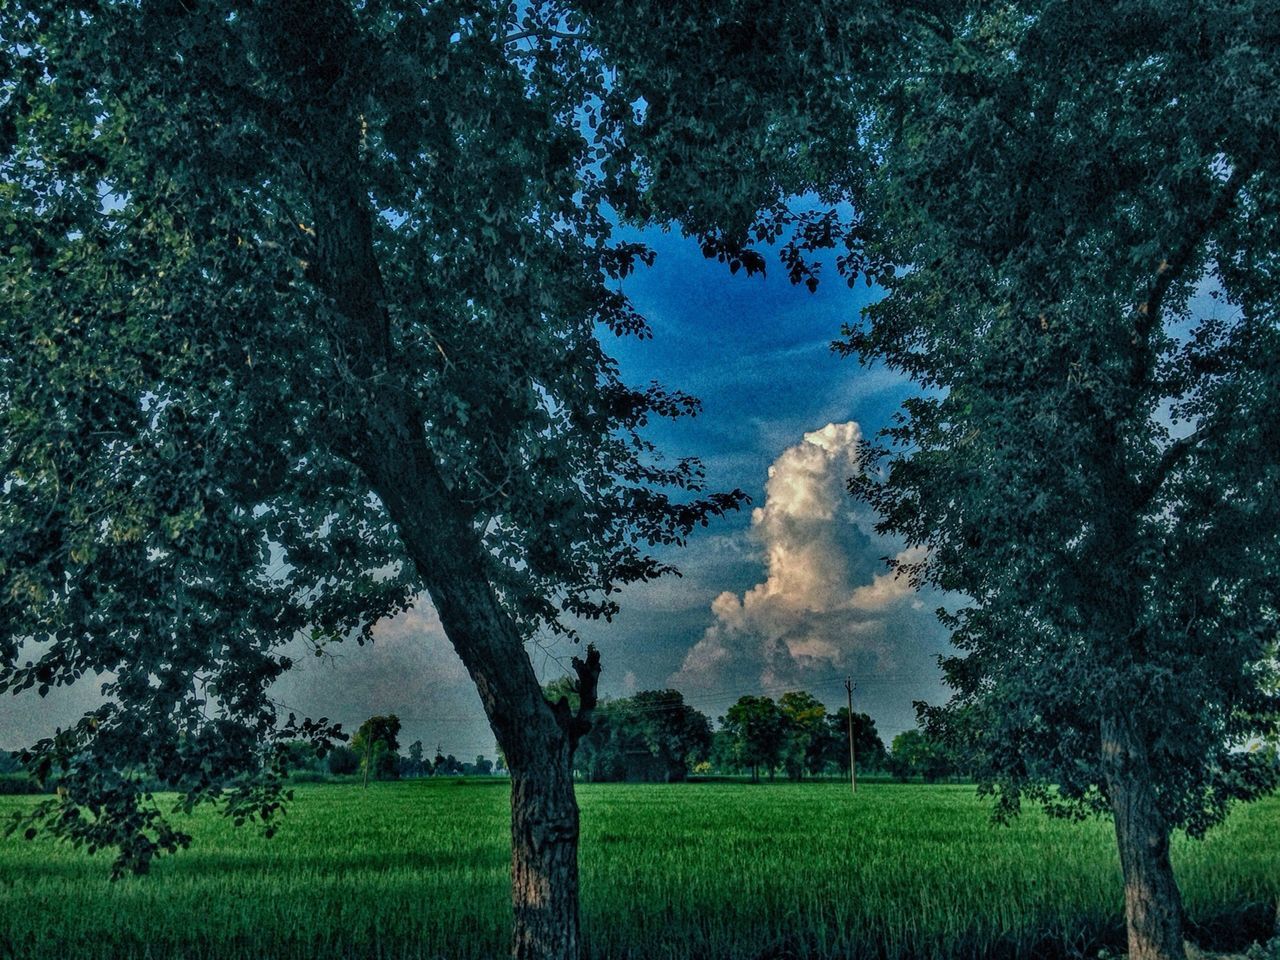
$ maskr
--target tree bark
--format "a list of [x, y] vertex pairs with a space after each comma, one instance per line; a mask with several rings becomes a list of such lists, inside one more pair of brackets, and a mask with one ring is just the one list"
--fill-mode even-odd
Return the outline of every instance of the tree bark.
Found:
[[579, 831], [579, 816], [571, 775], [571, 753], [566, 740], [548, 744], [547, 756], [523, 770], [512, 770], [511, 818], [512, 838], [512, 889], [515, 917], [511, 955], [518, 960], [577, 957], [579, 953], [579, 890], [577, 852]]
[[[574, 658], [581, 704], [575, 716], [565, 700], [550, 705], [544, 697], [518, 631], [503, 610], [487, 579], [487, 558], [473, 529], [443, 500], [443, 492], [430, 483], [401, 483], [385, 488], [384, 495], [435, 604], [447, 635], [474, 680], [490, 723], [511, 771], [512, 899], [514, 918], [511, 953], [514, 960], [577, 960], [579, 953], [578, 812], [572, 778], [572, 758], [578, 739], [587, 729], [596, 698], [600, 656], [591, 646], [585, 661]], [[432, 470], [422, 476], [439, 478]]]
[[578, 816], [571, 770], [572, 754], [594, 711], [600, 664], [598, 652], [590, 646], [585, 660], [574, 658], [581, 704], [575, 715], [566, 701], [548, 703], [527, 654], [522, 634], [492, 585], [493, 564], [469, 511], [454, 495], [436, 457], [411, 385], [400, 383], [386, 292], [373, 239], [375, 222], [359, 159], [359, 95], [343, 86], [358, 70], [343, 70], [344, 57], [357, 55], [343, 46], [356, 29], [346, 4], [282, 0], [272, 37], [284, 63], [302, 65], [289, 76], [307, 113], [295, 125], [308, 140], [300, 166], [310, 186], [314, 258], [306, 273], [331, 306], [324, 331], [333, 346], [335, 384], [332, 442], [336, 451], [361, 471], [397, 526], [400, 537], [437, 610], [443, 629], [475, 684], [488, 719], [512, 775], [512, 901], [515, 912], [511, 955], [518, 960], [577, 960], [579, 953], [578, 873], [577, 868]]
[[1106, 783], [1114, 818], [1116, 838], [1124, 881], [1129, 960], [1187, 960], [1182, 933], [1183, 907], [1170, 860], [1170, 830], [1157, 805], [1151, 782], [1148, 751], [1131, 718], [1116, 710], [1101, 720], [1102, 754]]
[[[315, 260], [306, 273], [333, 306], [328, 334], [334, 343], [335, 368], [345, 391], [333, 429], [333, 447], [362, 471], [399, 529], [399, 535], [437, 610], [444, 630], [471, 677], [511, 772], [512, 902], [515, 913], [511, 953], [518, 960], [577, 960], [579, 945], [577, 850], [579, 819], [572, 781], [572, 754], [594, 708], [600, 654], [589, 648], [588, 659], [575, 659], [582, 705], [574, 715], [566, 703], [551, 704], [545, 699], [518, 627], [505, 610], [489, 578], [494, 566], [466, 508], [454, 496], [441, 470], [410, 390], [397, 383], [385, 290], [372, 237], [375, 219], [357, 170], [357, 118], [336, 107], [333, 115], [322, 114], [310, 128], [312, 152], [303, 166], [314, 192]], [[341, 5], [319, 8], [339, 12], [332, 36], [343, 35]]]
[[421, 421], [388, 397], [369, 422], [355, 459], [386, 506], [438, 612], [444, 630], [474, 682], [491, 727], [511, 771], [513, 937], [511, 955], [518, 960], [577, 960], [579, 953], [578, 872], [578, 812], [572, 782], [572, 756], [578, 740], [587, 728], [596, 699], [600, 655], [590, 646], [586, 660], [574, 659], [581, 705], [575, 715], [564, 700], [552, 705], [546, 700], [524, 646], [524, 638], [504, 609], [489, 579], [492, 561], [464, 510], [455, 503], [436, 465]]
[[435, 465], [420, 421], [402, 417], [395, 423], [370, 429], [359, 459], [400, 530], [402, 539], [428, 589], [446, 633], [476, 685], [486, 714], [511, 771], [512, 877], [513, 929], [511, 955], [516, 960], [577, 960], [579, 955], [578, 812], [572, 781], [572, 754], [595, 706], [600, 655], [590, 646], [586, 660], [573, 658], [581, 704], [575, 715], [564, 700], [552, 705], [546, 700], [525, 650], [523, 637], [501, 604], [488, 578], [491, 561], [469, 520], [453, 501]]

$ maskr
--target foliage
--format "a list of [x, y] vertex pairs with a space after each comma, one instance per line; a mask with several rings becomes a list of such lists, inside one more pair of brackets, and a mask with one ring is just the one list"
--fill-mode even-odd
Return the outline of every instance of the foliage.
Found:
[[[945, 620], [961, 653], [945, 666], [956, 695], [949, 710], [928, 712], [931, 724], [972, 748], [1006, 815], [1027, 795], [1076, 811], [1107, 809], [1101, 746], [1103, 719], [1151, 756], [1151, 784], [1165, 823], [1202, 833], [1234, 801], [1271, 789], [1276, 775], [1235, 746], [1276, 729], [1280, 502], [1280, 335], [1276, 317], [1280, 216], [1277, 194], [1277, 8], [1267, 0], [1187, 7], [1171, 30], [1151, 30], [1169, 11], [1148, 0], [1075, 7], [1041, 2], [861, 4], [823, 1], [799, 18], [788, 5], [709, 0], [720, 29], [700, 30], [695, 9], [640, 0], [609, 18], [611, 49], [630, 62], [618, 88], [655, 106], [645, 118], [658, 133], [644, 146], [656, 179], [647, 216], [723, 225], [720, 250], [780, 238], [791, 279], [816, 284], [815, 250], [835, 249], [842, 278], [879, 284], [884, 294], [837, 343], [839, 351], [912, 377], [922, 388], [866, 453], [853, 489], [880, 513], [879, 531], [930, 551], [901, 573], [954, 599]], [[829, 207], [801, 215], [769, 205], [756, 173], [767, 167], [793, 194], [812, 192]], [[710, 92], [692, 117], [662, 88], [670, 82]], [[743, 171], [720, 191], [701, 188], [718, 163]]]
[[[102, 681], [104, 703], [24, 756], [39, 777], [60, 776], [66, 794], [25, 818], [78, 844], [119, 849], [116, 869], [145, 870], [155, 855], [187, 844], [132, 771], [147, 769], [191, 804], [220, 803], [236, 822], [271, 817], [285, 797], [275, 739], [332, 740], [329, 721], [284, 723], [266, 690], [293, 663], [285, 644], [371, 640], [372, 625], [433, 593], [449, 634], [507, 702], [537, 694], [519, 644], [540, 629], [571, 635], [574, 617], [611, 617], [619, 586], [668, 571], [652, 551], [741, 502], [740, 493], [706, 495], [696, 460], [665, 461], [641, 433], [652, 418], [693, 414], [697, 402], [681, 393], [624, 384], [599, 335], [647, 335], [647, 327], [615, 282], [652, 259], [650, 250], [614, 239], [610, 210], [638, 208], [647, 192], [636, 148], [648, 136], [601, 46], [573, 40], [591, 12], [549, 3], [167, 2], [15, 0], [0, 9], [0, 490], [0, 691]], [[509, 734], [539, 738], [560, 721], [535, 706]], [[516, 715], [492, 703], [490, 720]]]
[[418, 777], [430, 775], [431, 771], [430, 761], [425, 758], [423, 745], [421, 740], [416, 740], [409, 747], [407, 755], [400, 758], [399, 775], [405, 777]]
[[281, 746], [282, 758], [288, 770], [292, 773], [303, 771], [318, 771], [328, 758], [318, 750], [315, 744], [302, 740], [285, 741]]
[[[852, 722], [857, 769], [877, 771], [887, 769], [887, 752], [874, 720], [866, 713], [854, 712]], [[827, 718], [829, 723], [828, 748], [828, 762], [841, 772], [847, 774], [849, 769], [848, 734], [849, 712], [847, 707], [841, 707]]]
[[[844, 784], [780, 782], [757, 788], [741, 783], [581, 784], [583, 881], [593, 893], [582, 901], [587, 960], [696, 957], [720, 960], [757, 956], [763, 944], [786, 944], [794, 956], [874, 960], [1014, 956], [1094, 956], [1100, 947], [1123, 948], [1114, 841], [1105, 823], [1052, 820], [1031, 809], [1010, 828], [992, 829], [988, 804], [974, 800], [972, 787], [861, 782], [855, 799]], [[148, 882], [110, 884], [96, 859], [51, 840], [0, 842], [0, 944], [11, 943], [23, 960], [141, 960], [145, 957], [183, 956], [198, 960], [351, 960], [372, 955], [486, 960], [502, 953], [511, 903], [496, 878], [508, 868], [509, 793], [500, 782], [429, 780], [372, 783], [368, 792], [344, 786], [304, 785], [273, 841], [245, 834], [206, 810], [181, 824], [194, 838], [190, 852], [158, 865]], [[1264, 937], [1279, 890], [1280, 798], [1270, 798], [1234, 812], [1200, 844], [1179, 837], [1173, 850], [1194, 923], [1239, 928], [1245, 919], [1265, 921], [1255, 936]], [[0, 799], [0, 815], [30, 798]]]
[[464, 774], [464, 766], [453, 754], [443, 755], [437, 752], [432, 765], [433, 776], [460, 776]]
[[43, 787], [32, 778], [24, 773], [6, 773], [0, 775], [0, 795], [31, 795], [49, 792], [51, 788], [47, 786]]
[[721, 727], [729, 736], [733, 745], [731, 754], [735, 767], [749, 769], [753, 780], [757, 780], [761, 767], [771, 776], [780, 762], [785, 741], [786, 729], [784, 718], [776, 703], [767, 696], [745, 695], [729, 708], [725, 716], [720, 718]]
[[359, 759], [359, 768], [366, 778], [381, 779], [393, 779], [399, 776], [398, 736], [401, 724], [395, 714], [386, 716], [374, 716], [363, 722], [351, 740], [351, 748]]
[[592, 781], [639, 780], [670, 782], [685, 780], [691, 766], [707, 756], [711, 742], [710, 722], [707, 717], [684, 702], [682, 694], [674, 690], [640, 691], [631, 697], [602, 702], [597, 708], [592, 728], [580, 744], [574, 767], [584, 778]]
[[327, 770], [334, 775], [346, 775], [355, 773], [360, 769], [361, 757], [355, 750], [342, 745], [338, 745], [330, 750], [327, 757]]
[[928, 711], [929, 721], [977, 749], [986, 781], [1008, 813], [1024, 794], [1083, 809], [1106, 809], [1119, 781], [1105, 767], [1103, 736], [1145, 764], [1163, 823], [1199, 834], [1223, 816], [1229, 803], [1271, 790], [1276, 777], [1236, 746], [1280, 723], [1275, 681], [1280, 555], [1280, 319], [1274, 269], [1280, 238], [1275, 154], [1261, 146], [1280, 132], [1280, 114], [1253, 106], [1275, 90], [1274, 9], [1259, 4], [1198, 8], [1169, 32], [1135, 30], [1149, 6], [1136, 2], [1098, 6], [1082, 17], [1036, 3], [1002, 6], [920, 37], [899, 68], [902, 78], [869, 134], [884, 157], [867, 198], [868, 241], [876, 256], [908, 268], [882, 278], [885, 294], [847, 334], [841, 350], [911, 375], [925, 390], [864, 454], [865, 473], [850, 484], [882, 517], [877, 530], [929, 548], [928, 558], [902, 572], [963, 599], [944, 618], [961, 653], [944, 664], [955, 695], [948, 709]]
[[800, 780], [806, 772], [813, 774], [821, 772], [833, 749], [834, 736], [829, 724], [825, 706], [810, 694], [802, 691], [783, 693], [778, 702], [778, 708], [782, 717], [784, 730], [781, 754], [781, 764], [790, 779]]
[[903, 781], [918, 776], [928, 784], [959, 774], [960, 768], [952, 751], [947, 745], [925, 731], [917, 729], [902, 732], [893, 739], [886, 767], [896, 778]]
[[[715, 732], [709, 754], [715, 767], [724, 771], [748, 770], [756, 780], [761, 769], [771, 775], [780, 766], [792, 780], [802, 779], [805, 774], [816, 775], [832, 772], [847, 774], [849, 769], [849, 713], [846, 706], [829, 715], [824, 705], [808, 692], [792, 691], [783, 694], [776, 704], [767, 697], [743, 696], [721, 720], [721, 728]], [[855, 712], [853, 728], [859, 770], [880, 770], [885, 768], [885, 748], [871, 716]]]

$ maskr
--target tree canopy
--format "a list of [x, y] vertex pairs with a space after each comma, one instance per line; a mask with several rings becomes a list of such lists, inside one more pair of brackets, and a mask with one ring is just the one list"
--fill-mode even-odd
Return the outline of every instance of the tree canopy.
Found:
[[1135, 712], [1168, 822], [1202, 832], [1235, 796], [1257, 793], [1241, 743], [1250, 735], [1274, 730], [1277, 555], [1280, 376], [1273, 262], [1278, 230], [1274, 157], [1264, 147], [1280, 117], [1255, 107], [1274, 90], [1273, 10], [1263, 5], [1203, 10], [1158, 36], [1139, 27], [1146, 4], [1097, 7], [1086, 16], [1027, 4], [1024, 18], [995, 12], [915, 54], [939, 69], [901, 81], [875, 132], [885, 152], [873, 208], [881, 255], [907, 268], [882, 279], [887, 295], [846, 331], [845, 351], [905, 371], [927, 389], [865, 455], [870, 471], [852, 487], [879, 509], [882, 530], [931, 549], [926, 560], [902, 573], [967, 598], [948, 619], [963, 655], [948, 661], [948, 678], [959, 691], [953, 716], [970, 713], [1006, 801], [1056, 781], [1063, 799], [1097, 805], [1105, 778], [1098, 719], [1109, 711]]
[[[583, 25], [582, 17], [556, 5], [350, 3], [58, 3], [24, 0], [0, 11], [0, 232], [7, 254], [0, 266], [0, 688], [22, 690], [102, 678], [104, 704], [27, 755], [38, 774], [59, 770], [66, 796], [33, 817], [73, 841], [121, 849], [120, 868], [144, 869], [154, 853], [185, 844], [127, 771], [146, 767], [193, 802], [220, 798], [225, 783], [246, 783], [227, 801], [237, 817], [273, 811], [280, 779], [240, 779], [272, 767], [263, 750], [283, 719], [266, 691], [292, 660], [281, 648], [302, 634], [319, 654], [332, 641], [369, 639], [372, 625], [430, 593], [480, 689], [518, 717], [544, 710], [520, 645], [535, 634], [572, 633], [575, 617], [610, 617], [619, 585], [666, 571], [650, 552], [738, 502], [738, 494], [701, 495], [702, 471], [694, 460], [664, 461], [640, 433], [650, 418], [694, 413], [692, 397], [623, 383], [598, 334], [647, 336], [646, 325], [614, 283], [651, 256], [637, 244], [614, 242], [607, 206], [639, 191], [631, 146], [636, 108], [610, 88], [598, 48], [557, 38]], [[518, 767], [537, 725], [506, 729], [505, 754]], [[324, 736], [323, 719], [287, 735]]]
[[1027, 795], [1064, 812], [1103, 811], [1114, 814], [1126, 880], [1133, 956], [1181, 956], [1181, 909], [1168, 861], [1169, 830], [1202, 834], [1232, 803], [1274, 788], [1276, 772], [1240, 748], [1249, 737], [1274, 732], [1280, 719], [1276, 674], [1280, 548], [1280, 316], [1277, 312], [1280, 168], [1270, 144], [1280, 132], [1278, 16], [1274, 3], [1195, 5], [1181, 9], [1167, 30], [1148, 27], [1170, 11], [1146, 2], [1082, 6], [1040, 4], [964, 5], [920, 32], [862, 130], [879, 158], [861, 187], [862, 238], [870, 262], [897, 265], [878, 274], [886, 295], [846, 329], [842, 351], [911, 375], [924, 390], [864, 454], [864, 473], [850, 485], [880, 513], [879, 530], [930, 552], [898, 572], [957, 598], [944, 617], [959, 653], [944, 664], [955, 695], [948, 706], [925, 713], [932, 726], [977, 753], [984, 782], [1008, 813]]
[[398, 717], [393, 714], [386, 716], [373, 716], [363, 722], [351, 739], [351, 748], [359, 758], [360, 768], [367, 779], [391, 779], [399, 776], [399, 735], [401, 724]]
[[753, 780], [758, 779], [761, 768], [771, 775], [781, 761], [786, 732], [784, 718], [775, 701], [764, 695], [745, 695], [732, 704], [720, 720], [721, 727], [730, 738], [732, 760], [736, 766], [749, 769]]
[[685, 780], [691, 766], [707, 756], [711, 740], [710, 720], [703, 714], [684, 702], [682, 694], [674, 690], [640, 691], [629, 697], [600, 702], [594, 715], [592, 728], [582, 741], [575, 759], [575, 769], [587, 779], [595, 781], [634, 780], [669, 782]]

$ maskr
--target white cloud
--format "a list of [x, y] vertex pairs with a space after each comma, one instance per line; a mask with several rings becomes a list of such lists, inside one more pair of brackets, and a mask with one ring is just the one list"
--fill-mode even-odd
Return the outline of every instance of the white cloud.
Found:
[[[875, 575], [871, 584], [859, 586], [853, 592], [852, 604], [857, 608], [872, 611], [884, 610], [896, 604], [914, 593], [908, 576], [895, 569]], [[927, 552], [923, 547], [915, 547], [899, 552], [894, 559], [896, 564], [905, 565], [917, 563], [923, 560]], [[916, 599], [912, 604], [914, 609], [920, 609], [922, 604]]]
[[[914, 616], [913, 592], [905, 576], [899, 578], [882, 564], [884, 546], [869, 535], [853, 515], [854, 503], [846, 491], [846, 480], [857, 471], [856, 452], [862, 434], [856, 422], [834, 423], [803, 435], [803, 441], [784, 450], [769, 469], [764, 505], [752, 511], [751, 532], [761, 546], [766, 577], [742, 594], [722, 591], [710, 606], [716, 620], [690, 650], [670, 683], [690, 692], [796, 684], [837, 671], [851, 671], [862, 675], [891, 673], [907, 666], [914, 672], [923, 666], [912, 637], [923, 632], [904, 626]], [[909, 563], [921, 559], [924, 552], [914, 549], [900, 552], [895, 559]]]

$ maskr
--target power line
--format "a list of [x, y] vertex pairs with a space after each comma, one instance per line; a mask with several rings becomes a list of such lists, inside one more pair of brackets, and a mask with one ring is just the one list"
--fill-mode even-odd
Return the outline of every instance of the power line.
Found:
[[[749, 691], [724, 689], [705, 693], [676, 691], [684, 698], [681, 702], [664, 702], [644, 704], [632, 704], [629, 709], [635, 713], [658, 713], [676, 710], [697, 703], [713, 707], [732, 704], [742, 697], [805, 691], [810, 688], [842, 684], [846, 678], [840, 674], [793, 683], [760, 686]], [[414, 723], [473, 723], [484, 719], [483, 712], [472, 714], [439, 714], [417, 715], [396, 714], [399, 720]], [[341, 713], [361, 712], [370, 708], [362, 701], [330, 701], [327, 710], [308, 711], [273, 698], [271, 702], [301, 714], [324, 713], [335, 710]], [[859, 687], [875, 686], [888, 687], [921, 685], [931, 678], [891, 677], [867, 678], [859, 681]]]

